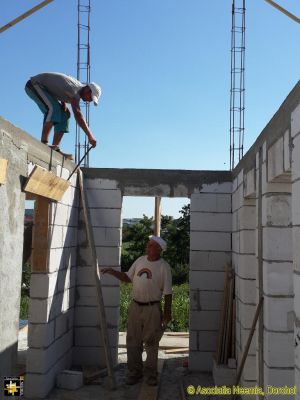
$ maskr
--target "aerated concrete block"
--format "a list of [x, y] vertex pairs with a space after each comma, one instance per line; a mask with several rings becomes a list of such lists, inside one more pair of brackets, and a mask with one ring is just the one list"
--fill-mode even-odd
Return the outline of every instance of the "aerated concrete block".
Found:
[[195, 270], [216, 270], [221, 271], [225, 269], [225, 265], [231, 262], [231, 252], [225, 252], [203, 251], [198, 251], [190, 250], [190, 269]]
[[63, 370], [57, 377], [56, 382], [56, 386], [61, 389], [74, 390], [76, 390], [83, 386], [83, 374], [81, 371]]
[[122, 225], [121, 216], [121, 209], [98, 208], [94, 209], [91, 208], [90, 211], [91, 221], [93, 226], [96, 227], [105, 227], [118, 228]]
[[284, 134], [284, 170], [286, 171], [290, 171], [291, 169], [291, 148], [290, 133], [288, 129]]
[[90, 189], [86, 191], [89, 207], [94, 208], [98, 207], [103, 208], [121, 208], [122, 204], [122, 198], [121, 191], [119, 190], [96, 190]]
[[211, 250], [222, 251], [231, 251], [231, 233], [215, 232], [193, 232], [192, 230], [190, 237], [190, 246], [191, 250], [202, 250], [207, 251]]
[[30, 283], [30, 297], [33, 298], [43, 298], [45, 299], [49, 297], [52, 297], [57, 289], [56, 290], [57, 282], [57, 273], [48, 274], [44, 273], [33, 273], [31, 274]]
[[201, 193], [230, 193], [231, 195], [232, 189], [232, 182], [215, 182], [217, 183], [207, 184], [203, 184], [201, 188]]
[[265, 227], [263, 230], [263, 255], [264, 259], [268, 260], [281, 261], [287, 261], [292, 260], [293, 256], [292, 247], [292, 228], [287, 228]]
[[[295, 383], [295, 381], [294, 368], [289, 369], [271, 368], [266, 364], [264, 364], [264, 386], [271, 385], [276, 387], [280, 386], [281, 387], [286, 386], [290, 387], [294, 387]], [[287, 400], [293, 398], [290, 394], [289, 396], [280, 395], [280, 400]], [[273, 397], [268, 397], [271, 398]]]
[[292, 296], [294, 294], [293, 281], [293, 263], [291, 262], [274, 263], [265, 261], [263, 264], [263, 278], [264, 292], [268, 295], [284, 295], [288, 295]]
[[[81, 306], [96, 306], [98, 303], [97, 296], [96, 287], [92, 286], [91, 287], [83, 286], [78, 286], [76, 289], [76, 305]], [[102, 292], [104, 304], [106, 306], [119, 306], [120, 296], [120, 291], [119, 286], [114, 286], [112, 287], [103, 287]]]
[[240, 233], [240, 253], [243, 254], [251, 254], [255, 253], [255, 247], [256, 231], [254, 230], [241, 230]]
[[255, 280], [251, 280], [239, 279], [237, 276], [236, 280], [238, 281], [239, 287], [239, 297], [243, 303], [246, 303], [251, 304], [256, 303], [256, 282]]
[[[104, 347], [83, 347], [75, 346], [73, 349], [73, 365], [86, 365], [90, 366], [93, 365], [97, 365], [101, 369], [106, 367], [106, 360], [104, 351]], [[117, 365], [118, 355], [118, 348], [116, 347], [110, 348], [111, 351], [113, 366]]]
[[280, 137], [268, 150], [268, 157], [267, 161], [268, 169], [268, 181], [271, 181], [278, 177], [284, 173], [283, 144], [283, 137]]
[[243, 181], [244, 187], [244, 197], [251, 198], [255, 198], [256, 196], [256, 172], [254, 168], [244, 174], [244, 183]]
[[266, 363], [269, 367], [282, 368], [294, 368], [294, 333], [270, 332], [264, 331], [264, 358]]
[[195, 351], [190, 351], [189, 354], [188, 367], [189, 371], [199, 371], [208, 372], [212, 371], [213, 361], [213, 352]]
[[222, 213], [231, 212], [231, 194], [211, 194], [201, 193], [199, 194], [193, 194], [191, 197], [191, 212], [220, 212]]
[[190, 301], [191, 303], [190, 308], [204, 311], [208, 310], [212, 310], [216, 311], [221, 309], [223, 300], [223, 291], [219, 292], [215, 291], [202, 291], [198, 290], [200, 291], [190, 291]]
[[294, 315], [293, 311], [294, 305], [293, 297], [281, 298], [272, 297], [264, 296], [264, 322], [266, 329], [273, 331], [289, 332], [293, 331]]
[[299, 132], [300, 134], [300, 104], [292, 111], [291, 116], [291, 136], [292, 138], [296, 136]]
[[295, 182], [292, 185], [292, 202], [291, 200], [292, 205], [291, 210], [293, 225], [300, 225], [300, 180]]
[[275, 194], [271, 195], [263, 196], [262, 201], [262, 224], [265, 226], [273, 226], [271, 225], [280, 226], [287, 226], [285, 227], [291, 226], [291, 215], [292, 211], [291, 206], [291, 194]]
[[[86, 306], [75, 306], [75, 319], [74, 326], [78, 327], [85, 327], [100, 326], [100, 321], [98, 307], [96, 306], [92, 307]], [[118, 306], [114, 307], [105, 307], [105, 312], [107, 324], [109, 327], [118, 326], [120, 310]]]
[[55, 325], [55, 339], [57, 339], [67, 332], [73, 327], [74, 315], [74, 309], [70, 309], [68, 312], [61, 314], [56, 317], [54, 321]]
[[252, 255], [242, 254], [238, 256], [238, 262], [237, 260], [238, 266], [238, 273], [241, 278], [248, 279], [256, 279], [256, 273], [257, 259], [255, 255]]
[[191, 228], [189, 228], [193, 231], [215, 231], [213, 232], [227, 231], [227, 232], [231, 231], [232, 217], [231, 213], [205, 213], [193, 212], [191, 215]]
[[[75, 346], [84, 347], [99, 347], [103, 346], [102, 334], [100, 328], [101, 327], [76, 327], [75, 330]], [[116, 347], [118, 343], [119, 332], [117, 327], [107, 330], [108, 334], [109, 346]]]
[[115, 228], [93, 228], [95, 244], [97, 246], [117, 246], [117, 247], [121, 246], [121, 238], [122, 234], [121, 229]]
[[189, 325], [191, 330], [216, 331], [219, 329], [219, 324], [220, 312], [218, 311], [195, 311], [191, 310], [190, 313], [190, 325]]
[[199, 271], [190, 271], [190, 289], [211, 290], [213, 290], [222, 291], [224, 287], [224, 272], [219, 272], [211, 271], [213, 272]]
[[42, 348], [50, 346], [54, 341], [55, 337], [54, 325], [54, 321], [50, 321], [47, 325], [47, 323], [43, 324], [35, 324], [29, 323], [28, 328], [28, 345], [29, 347], [38, 348]]
[[97, 178], [91, 179], [93, 178], [85, 178], [84, 181], [84, 185], [86, 189], [102, 189], [106, 190], [110, 189], [110, 190], [114, 189], [118, 189], [118, 182], [114, 180]]

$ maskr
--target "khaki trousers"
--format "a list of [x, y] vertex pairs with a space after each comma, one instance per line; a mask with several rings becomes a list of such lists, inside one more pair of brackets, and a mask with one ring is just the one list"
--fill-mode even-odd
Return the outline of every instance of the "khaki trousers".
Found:
[[152, 305], [140, 305], [132, 301], [129, 307], [127, 333], [126, 339], [127, 351], [127, 361], [129, 373], [130, 376], [141, 376], [143, 373], [143, 364], [142, 360], [143, 346], [144, 342], [147, 356], [144, 368], [144, 375], [157, 377], [157, 366], [159, 342], [163, 334], [162, 323], [162, 314], [160, 302]]

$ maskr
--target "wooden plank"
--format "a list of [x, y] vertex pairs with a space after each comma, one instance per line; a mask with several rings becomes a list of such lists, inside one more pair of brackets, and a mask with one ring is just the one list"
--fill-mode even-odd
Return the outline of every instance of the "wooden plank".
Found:
[[164, 359], [159, 359], [158, 362], [158, 382], [157, 386], [150, 386], [145, 382], [142, 383], [139, 394], [137, 400], [157, 400], [161, 375], [161, 371], [162, 373], [164, 363]]
[[185, 347], [186, 348], [177, 348], [167, 349], [163, 351], [167, 354], [185, 353], [189, 352], [189, 348]]
[[220, 315], [220, 324], [218, 337], [217, 342], [216, 360], [217, 364], [221, 363], [222, 356], [223, 338], [225, 324], [226, 312], [226, 308], [228, 293], [228, 282], [229, 284], [228, 277], [228, 270], [229, 268], [227, 264], [225, 267], [225, 279], [224, 283], [223, 302], [222, 307]]
[[[258, 304], [251, 328], [248, 338], [240, 364], [235, 382], [235, 386], [238, 386], [241, 378], [244, 367], [248, 354], [251, 343], [255, 330], [257, 322], [258, 319], [263, 305], [264, 298], [262, 297], [261, 297]], [[231, 396], [232, 399], [235, 400], [237, 396], [236, 394]]]
[[116, 385], [113, 368], [112, 357], [109, 344], [106, 316], [105, 312], [100, 276], [98, 259], [95, 245], [93, 229], [90, 222], [91, 220], [87, 197], [84, 190], [83, 183], [83, 178], [81, 169], [79, 169], [79, 184], [85, 224], [89, 246], [92, 254], [92, 264], [94, 272], [97, 294], [98, 313], [100, 321], [102, 339], [104, 347], [104, 351], [107, 369], [110, 380], [111, 389], [115, 389]]
[[178, 337], [176, 336], [182, 337], [180, 336], [185, 337], [189, 337], [189, 332], [165, 332], [164, 335], [167, 336], [173, 336]]
[[58, 177], [45, 169], [38, 166], [35, 166], [33, 170], [27, 180], [24, 187], [24, 191], [48, 198], [53, 200], [60, 201], [66, 191], [70, 187], [70, 182]]
[[4, 159], [0, 159], [0, 184], [4, 184], [6, 179], [6, 174], [7, 170], [8, 160]]
[[32, 254], [31, 258], [32, 262], [32, 272], [48, 272], [49, 241], [49, 237], [50, 207], [50, 200], [44, 197], [38, 196], [35, 202], [34, 217], [34, 221], [32, 237]]
[[160, 236], [161, 226], [161, 197], [155, 197], [155, 226], [154, 233], [156, 236]]

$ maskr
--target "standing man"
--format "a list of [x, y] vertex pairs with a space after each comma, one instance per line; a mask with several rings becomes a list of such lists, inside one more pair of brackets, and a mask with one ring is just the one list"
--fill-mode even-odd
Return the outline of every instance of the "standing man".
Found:
[[95, 148], [97, 141], [88, 126], [80, 109], [80, 100], [87, 102], [93, 101], [97, 106], [101, 93], [101, 88], [95, 83], [89, 83], [85, 85], [72, 77], [61, 73], [42, 73], [33, 77], [26, 83], [25, 90], [27, 94], [38, 106], [44, 115], [43, 130], [42, 128], [41, 142], [47, 144], [50, 132], [54, 125], [54, 134], [52, 148], [60, 153], [59, 146], [64, 133], [69, 131], [68, 125], [69, 125], [70, 112], [66, 103], [70, 103], [77, 123], [87, 136], [89, 143]]
[[[171, 269], [169, 265], [161, 256], [161, 252], [166, 249], [166, 243], [161, 237], [155, 236], [150, 236], [146, 249], [146, 256], [139, 257], [132, 265], [127, 272], [120, 272], [110, 268], [103, 268], [101, 272], [110, 274], [124, 282], [133, 283], [132, 300], [129, 308], [127, 334], [126, 338], [128, 365], [128, 374], [126, 383], [130, 385], [137, 383], [143, 377], [143, 367], [142, 356], [144, 343], [147, 356], [144, 368], [147, 384], [153, 386], [157, 385], [157, 367], [159, 342], [161, 338], [165, 327], [171, 320], [172, 290], [172, 286]], [[165, 301], [163, 315], [160, 302], [163, 295]]]

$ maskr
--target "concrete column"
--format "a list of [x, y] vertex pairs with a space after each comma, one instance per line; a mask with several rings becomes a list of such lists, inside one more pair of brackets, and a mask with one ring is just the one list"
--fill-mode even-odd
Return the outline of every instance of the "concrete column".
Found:
[[[47, 262], [41, 258], [41, 269], [37, 264], [31, 276], [29, 314], [28, 343], [25, 389], [25, 397], [30, 398], [45, 398], [55, 384], [56, 376], [63, 370], [71, 367], [74, 330], [73, 327], [74, 315], [77, 241], [78, 217], [78, 190], [76, 186], [76, 175], [74, 175], [71, 182], [71, 186], [67, 191], [61, 201], [56, 203], [51, 202], [49, 217]], [[69, 170], [58, 166], [57, 175], [67, 179], [69, 175]]]
[[190, 267], [190, 340], [189, 369], [199, 371], [212, 371], [213, 355], [215, 351], [219, 326], [220, 312], [223, 295], [225, 264], [231, 262], [231, 182], [203, 185], [201, 193], [191, 195], [191, 206]]
[[[261, 201], [262, 249], [263, 288], [264, 300], [264, 306], [263, 321], [264, 325], [263, 340], [264, 386], [270, 385], [277, 386], [294, 386], [293, 309], [293, 262], [291, 216], [291, 191], [290, 176], [284, 172], [288, 169], [285, 165], [283, 137], [268, 149], [263, 145], [262, 164], [262, 197]], [[281, 395], [282, 400], [291, 397]], [[266, 395], [266, 399], [274, 397]]]
[[27, 175], [27, 156], [26, 152], [17, 139], [12, 139], [4, 130], [0, 130], [0, 158], [8, 160], [6, 179], [5, 183], [0, 186], [0, 298], [0, 377], [13, 375], [16, 368], [19, 324], [22, 269], [23, 243], [24, 221], [25, 195], [22, 191], [20, 177]]
[[[77, 269], [75, 318], [75, 339], [73, 355], [73, 365], [99, 365], [105, 369], [106, 365], [103, 345], [99, 328], [100, 324], [97, 308], [97, 296], [93, 269], [91, 265], [90, 252], [88, 245], [83, 215], [81, 210], [80, 217], [79, 244], [79, 253]], [[122, 196], [114, 181], [99, 179], [89, 179], [85, 178], [84, 183], [89, 204], [97, 254], [100, 266], [110, 266], [120, 271], [121, 239], [122, 235], [121, 226], [121, 214]], [[101, 277], [102, 292], [104, 300], [110, 344], [112, 353], [113, 363], [117, 365], [117, 357], [120, 293], [119, 280], [107, 274]]]
[[[291, 123], [292, 155], [292, 210], [293, 232], [293, 247], [294, 291], [295, 296], [294, 301], [294, 351], [295, 373], [295, 384], [297, 387], [299, 392], [300, 384], [300, 105], [292, 112]], [[297, 400], [300, 400], [300, 392], [297, 396]]]
[[[253, 169], [246, 174], [242, 169], [233, 182], [232, 207], [233, 229], [232, 233], [233, 237], [232, 251], [233, 267], [235, 271], [237, 319], [236, 320], [236, 355], [239, 367], [249, 334], [256, 307], [256, 267], [257, 261], [255, 255], [255, 246], [256, 230], [255, 215], [256, 211], [255, 188], [253, 178], [250, 183], [250, 176], [254, 175]], [[241, 380], [241, 385], [247, 387], [255, 386], [257, 384], [255, 339], [256, 333], [255, 333], [251, 344]]]

